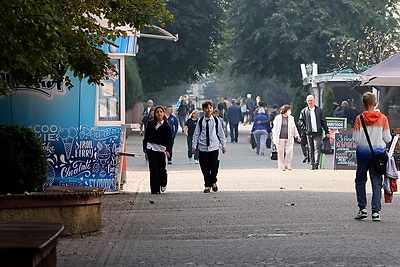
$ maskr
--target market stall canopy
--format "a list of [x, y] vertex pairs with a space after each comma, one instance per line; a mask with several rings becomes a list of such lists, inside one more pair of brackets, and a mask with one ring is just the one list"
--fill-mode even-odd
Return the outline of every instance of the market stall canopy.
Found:
[[362, 83], [360, 84], [363, 86], [400, 86], [400, 52], [374, 66], [368, 69], [360, 74]]

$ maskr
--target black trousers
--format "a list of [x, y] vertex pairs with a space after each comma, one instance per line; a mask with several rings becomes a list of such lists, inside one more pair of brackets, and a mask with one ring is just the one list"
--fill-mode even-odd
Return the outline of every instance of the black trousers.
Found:
[[219, 151], [217, 150], [213, 150], [215, 151], [205, 152], [199, 151], [199, 162], [201, 170], [203, 174], [205, 183], [205, 187], [212, 187], [212, 184], [217, 182], [217, 177], [219, 165], [219, 161], [218, 159]]
[[163, 187], [167, 185], [167, 174], [165, 157], [165, 153], [163, 152], [159, 152], [151, 150], [148, 149], [147, 152], [149, 165], [150, 177], [150, 184], [151, 192], [152, 194], [156, 194], [160, 193], [160, 187]]

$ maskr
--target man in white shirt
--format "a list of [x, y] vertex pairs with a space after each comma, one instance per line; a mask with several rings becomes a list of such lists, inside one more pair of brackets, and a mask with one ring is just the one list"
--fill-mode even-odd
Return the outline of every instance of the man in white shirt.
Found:
[[329, 133], [324, 112], [322, 109], [315, 105], [315, 99], [313, 95], [308, 95], [306, 99], [308, 107], [306, 107], [300, 112], [299, 123], [300, 128], [306, 133], [310, 159], [311, 169], [312, 170], [318, 169], [321, 150], [321, 145], [323, 130], [325, 131], [325, 135]]
[[199, 152], [199, 164], [204, 177], [205, 185], [204, 193], [210, 193], [211, 187], [214, 192], [218, 192], [217, 181], [217, 176], [219, 165], [219, 160], [218, 158], [220, 145], [223, 154], [226, 152], [226, 140], [222, 123], [220, 123], [218, 119], [212, 115], [213, 111], [213, 105], [212, 101], [206, 101], [202, 103], [202, 108], [206, 115], [198, 121], [193, 135], [192, 146], [192, 153], [194, 154], [198, 148]]

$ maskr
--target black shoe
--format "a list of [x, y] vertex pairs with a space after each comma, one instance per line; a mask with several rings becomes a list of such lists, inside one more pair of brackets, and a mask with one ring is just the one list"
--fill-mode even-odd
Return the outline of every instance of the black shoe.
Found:
[[212, 190], [213, 192], [217, 192], [218, 190], [217, 184], [215, 183], [213, 183], [212, 186]]
[[315, 170], [314, 165], [315, 164], [311, 164], [311, 165], [310, 169], [313, 170]]
[[318, 169], [318, 165], [320, 164], [316, 163], [314, 165], [314, 169], [318, 170], [316, 169]]
[[304, 156], [303, 163], [306, 163], [308, 161], [309, 163], [309, 159], [307, 156], [305, 158]]

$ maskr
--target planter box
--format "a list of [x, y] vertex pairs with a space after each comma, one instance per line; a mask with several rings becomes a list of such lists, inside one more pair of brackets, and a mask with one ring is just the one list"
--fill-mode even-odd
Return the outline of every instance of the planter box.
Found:
[[0, 195], [0, 220], [21, 220], [54, 222], [63, 224], [65, 228], [62, 234], [66, 235], [81, 234], [101, 230], [101, 203], [105, 192], [105, 188], [84, 187], [69, 187], [51, 186], [43, 192], [28, 194]]

